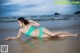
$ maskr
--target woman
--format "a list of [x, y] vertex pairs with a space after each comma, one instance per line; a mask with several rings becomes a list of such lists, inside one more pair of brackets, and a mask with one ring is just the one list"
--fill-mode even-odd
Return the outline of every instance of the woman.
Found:
[[76, 34], [71, 34], [67, 32], [52, 32], [54, 33], [51, 32], [47, 29], [43, 27], [34, 28], [34, 26], [39, 26], [40, 24], [39, 23], [32, 20], [26, 20], [22, 17], [18, 18], [18, 25], [22, 28], [20, 28], [16, 37], [8, 37], [4, 40], [16, 39], [20, 38], [21, 34], [23, 33], [27, 36], [37, 37], [38, 38], [51, 37], [56, 37], [54, 36], [63, 37], [72, 36], [76, 37], [78, 35]]

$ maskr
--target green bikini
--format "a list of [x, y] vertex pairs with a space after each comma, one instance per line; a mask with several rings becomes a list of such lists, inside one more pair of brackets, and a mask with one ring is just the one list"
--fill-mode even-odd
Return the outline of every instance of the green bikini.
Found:
[[[34, 29], [34, 26], [30, 26], [29, 30], [25, 33], [26, 36], [30, 36], [31, 32], [34, 31], [35, 27]], [[42, 27], [38, 27], [39, 31], [38, 39], [39, 38], [41, 38], [42, 34], [43, 36]]]

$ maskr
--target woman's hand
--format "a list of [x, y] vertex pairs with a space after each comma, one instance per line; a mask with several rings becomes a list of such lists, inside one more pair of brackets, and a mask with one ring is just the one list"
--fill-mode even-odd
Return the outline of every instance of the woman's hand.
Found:
[[6, 41], [17, 39], [17, 37], [8, 37], [3, 40], [7, 40]]
[[9, 41], [7, 40], [10, 40], [16, 39], [20, 38], [21, 34], [22, 34], [21, 29], [19, 29], [18, 34], [16, 37], [8, 37], [3, 40]]
[[11, 37], [8, 37], [3, 40], [7, 41], [12, 40]]

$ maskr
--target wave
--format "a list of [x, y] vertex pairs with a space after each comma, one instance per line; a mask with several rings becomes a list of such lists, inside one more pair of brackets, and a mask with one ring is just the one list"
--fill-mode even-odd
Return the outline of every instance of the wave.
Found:
[[[40, 21], [53, 20], [71, 20], [80, 19], [80, 17], [79, 19], [80, 15], [59, 15], [61, 16], [57, 16], [47, 17], [28, 17], [24, 18], [27, 20], [32, 19], [30, 20]], [[13, 22], [17, 21], [18, 17], [0, 17], [0, 22]]]

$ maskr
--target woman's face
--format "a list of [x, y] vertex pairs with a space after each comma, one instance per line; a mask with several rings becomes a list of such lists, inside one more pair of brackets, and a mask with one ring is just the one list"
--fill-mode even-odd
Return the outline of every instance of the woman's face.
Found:
[[22, 25], [21, 21], [18, 20], [18, 24], [21, 28], [22, 26]]

